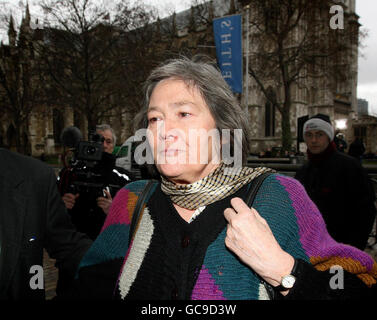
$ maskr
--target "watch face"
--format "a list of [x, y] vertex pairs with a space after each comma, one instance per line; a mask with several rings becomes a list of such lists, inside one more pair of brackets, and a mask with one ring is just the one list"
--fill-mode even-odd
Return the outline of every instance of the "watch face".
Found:
[[296, 278], [295, 277], [291, 275], [286, 275], [288, 276], [284, 276], [282, 279], [281, 285], [285, 288], [289, 289], [293, 287], [296, 280]]

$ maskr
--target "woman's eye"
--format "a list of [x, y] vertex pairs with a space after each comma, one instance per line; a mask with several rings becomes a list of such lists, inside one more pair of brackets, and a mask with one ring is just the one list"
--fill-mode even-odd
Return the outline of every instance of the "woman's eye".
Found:
[[152, 117], [148, 119], [148, 123], [150, 123], [151, 124], [156, 122], [157, 120], [158, 122], [158, 118], [156, 117]]
[[190, 113], [184, 112], [180, 112], [180, 116], [183, 117], [187, 117], [191, 114]]

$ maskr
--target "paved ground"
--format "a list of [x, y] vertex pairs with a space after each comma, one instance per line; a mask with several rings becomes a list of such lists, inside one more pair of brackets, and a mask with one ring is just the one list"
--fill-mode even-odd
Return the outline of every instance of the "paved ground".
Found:
[[374, 257], [375, 261], [377, 261], [377, 239], [376, 230], [377, 232], [376, 224], [377, 220], [376, 218], [374, 226], [372, 230], [373, 230], [372, 235], [375, 237], [370, 237], [368, 243], [369, 244], [365, 251], [369, 253], [370, 255]]
[[57, 269], [55, 266], [55, 260], [50, 258], [49, 257], [46, 251], [44, 251], [44, 277], [45, 283], [46, 299], [52, 299], [56, 294], [55, 292], [57, 280], [58, 278]]

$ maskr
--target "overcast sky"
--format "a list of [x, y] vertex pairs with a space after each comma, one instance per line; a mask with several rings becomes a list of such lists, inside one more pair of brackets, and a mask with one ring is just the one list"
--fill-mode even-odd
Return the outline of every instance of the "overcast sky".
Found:
[[356, 12], [360, 17], [359, 21], [362, 25], [362, 28], [366, 28], [368, 31], [368, 35], [364, 42], [365, 47], [360, 49], [359, 60], [358, 83], [358, 98], [363, 98], [369, 101], [369, 111], [377, 116], [377, 0], [356, 0]]
[[[369, 111], [377, 116], [377, 0], [356, 0], [356, 12], [360, 17], [359, 21], [362, 25], [362, 28], [368, 29], [368, 37], [363, 41], [364, 47], [360, 49], [359, 61], [358, 84], [358, 98], [363, 98], [369, 101]], [[160, 10], [161, 16], [165, 12], [173, 12], [174, 10], [177, 12], [189, 8], [191, 0], [146, 0], [145, 2], [149, 4], [156, 5]], [[13, 14], [17, 16], [16, 12], [19, 6], [26, 3], [26, 0], [0, 0], [0, 8], [12, 8]], [[29, 0], [30, 9], [32, 13], [35, 12], [35, 4], [39, 1], [35, 0]], [[3, 31], [3, 38], [5, 36]], [[4, 30], [4, 25], [2, 29]]]

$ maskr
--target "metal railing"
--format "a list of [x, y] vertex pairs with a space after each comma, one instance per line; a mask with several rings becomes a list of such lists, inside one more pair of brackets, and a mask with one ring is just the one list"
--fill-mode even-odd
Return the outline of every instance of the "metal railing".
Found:
[[[249, 157], [247, 162], [247, 166], [253, 168], [262, 166], [271, 168], [279, 172], [290, 176], [294, 176], [297, 171], [301, 168], [304, 162], [302, 158], [295, 157], [293, 158], [255, 158]], [[373, 182], [377, 185], [377, 165], [373, 164], [362, 164], [366, 171]]]

